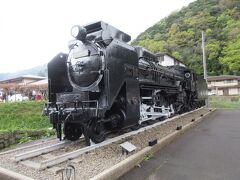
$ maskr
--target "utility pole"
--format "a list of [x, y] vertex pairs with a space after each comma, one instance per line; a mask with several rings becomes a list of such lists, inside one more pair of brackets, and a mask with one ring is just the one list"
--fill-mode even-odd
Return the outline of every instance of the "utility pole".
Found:
[[202, 48], [203, 62], [204, 77], [204, 78], [207, 82], [207, 71], [206, 60], [205, 45], [205, 35], [203, 30], [202, 33]]
[[[205, 35], [203, 30], [202, 32], [202, 48], [203, 62], [204, 77], [204, 78], [208, 84], [207, 77], [207, 69], [206, 60], [205, 45]], [[207, 109], [208, 107], [208, 99], [206, 99], [205, 102]], [[208, 94], [208, 89], [207, 92]]]

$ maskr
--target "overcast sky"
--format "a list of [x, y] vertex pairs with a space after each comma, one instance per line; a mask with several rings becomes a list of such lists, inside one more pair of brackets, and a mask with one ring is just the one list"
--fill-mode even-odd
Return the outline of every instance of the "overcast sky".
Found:
[[52, 59], [58, 52], [66, 52], [68, 41], [72, 39], [70, 32], [71, 27], [76, 24], [83, 25], [95, 21], [102, 20], [129, 34], [134, 39], [143, 31], [171, 13], [176, 10], [180, 10], [182, 7], [187, 5], [195, 0], [143, 0], [139, 1], [135, 0], [80, 0], [7, 0], [0, 2], [0, 63], [0, 73], [7, 72], [12, 72], [29, 68], [46, 63]]

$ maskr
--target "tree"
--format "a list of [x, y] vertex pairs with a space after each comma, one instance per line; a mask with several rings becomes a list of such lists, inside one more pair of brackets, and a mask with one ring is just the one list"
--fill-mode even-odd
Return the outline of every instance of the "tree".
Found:
[[237, 39], [234, 41], [230, 41], [223, 49], [223, 55], [220, 59], [221, 63], [229, 67], [229, 68], [234, 74], [239, 75], [240, 75], [240, 34]]
[[177, 12], [174, 12], [154, 25], [138, 36], [136, 40], [133, 41], [133, 44], [142, 46], [153, 52], [166, 52], [175, 56], [183, 61], [189, 67], [197, 72], [202, 74], [202, 61], [201, 38], [201, 32], [203, 29], [206, 33], [206, 41], [207, 59], [208, 71], [210, 75], [233, 74], [237, 74], [239, 64], [238, 57], [236, 53], [238, 46], [238, 37], [240, 33], [240, 0], [196, 0], [195, 2], [188, 4], [190, 5]]

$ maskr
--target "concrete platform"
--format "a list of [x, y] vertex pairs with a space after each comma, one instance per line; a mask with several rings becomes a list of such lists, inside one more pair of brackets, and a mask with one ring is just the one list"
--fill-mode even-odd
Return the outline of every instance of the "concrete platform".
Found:
[[156, 179], [165, 180], [239, 180], [240, 178], [240, 110], [216, 110], [197, 126], [185, 133], [174, 142], [168, 145], [159, 152], [151, 159], [142, 163], [141, 167], [137, 167], [122, 177], [121, 180], [125, 180], [134, 179], [138, 180], [145, 179], [154, 180]]

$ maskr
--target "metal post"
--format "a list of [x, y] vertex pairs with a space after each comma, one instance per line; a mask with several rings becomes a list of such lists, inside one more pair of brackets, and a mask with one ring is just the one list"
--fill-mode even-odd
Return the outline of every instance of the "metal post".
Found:
[[207, 72], [206, 61], [205, 46], [205, 35], [203, 31], [202, 32], [202, 47], [203, 61], [203, 66], [204, 74], [204, 78], [207, 82]]
[[[203, 30], [202, 32], [202, 47], [203, 61], [203, 66], [204, 74], [204, 78], [208, 84], [207, 77], [207, 69], [206, 60], [205, 45], [205, 35]], [[207, 109], [208, 107], [208, 99], [206, 99], [205, 102]]]

